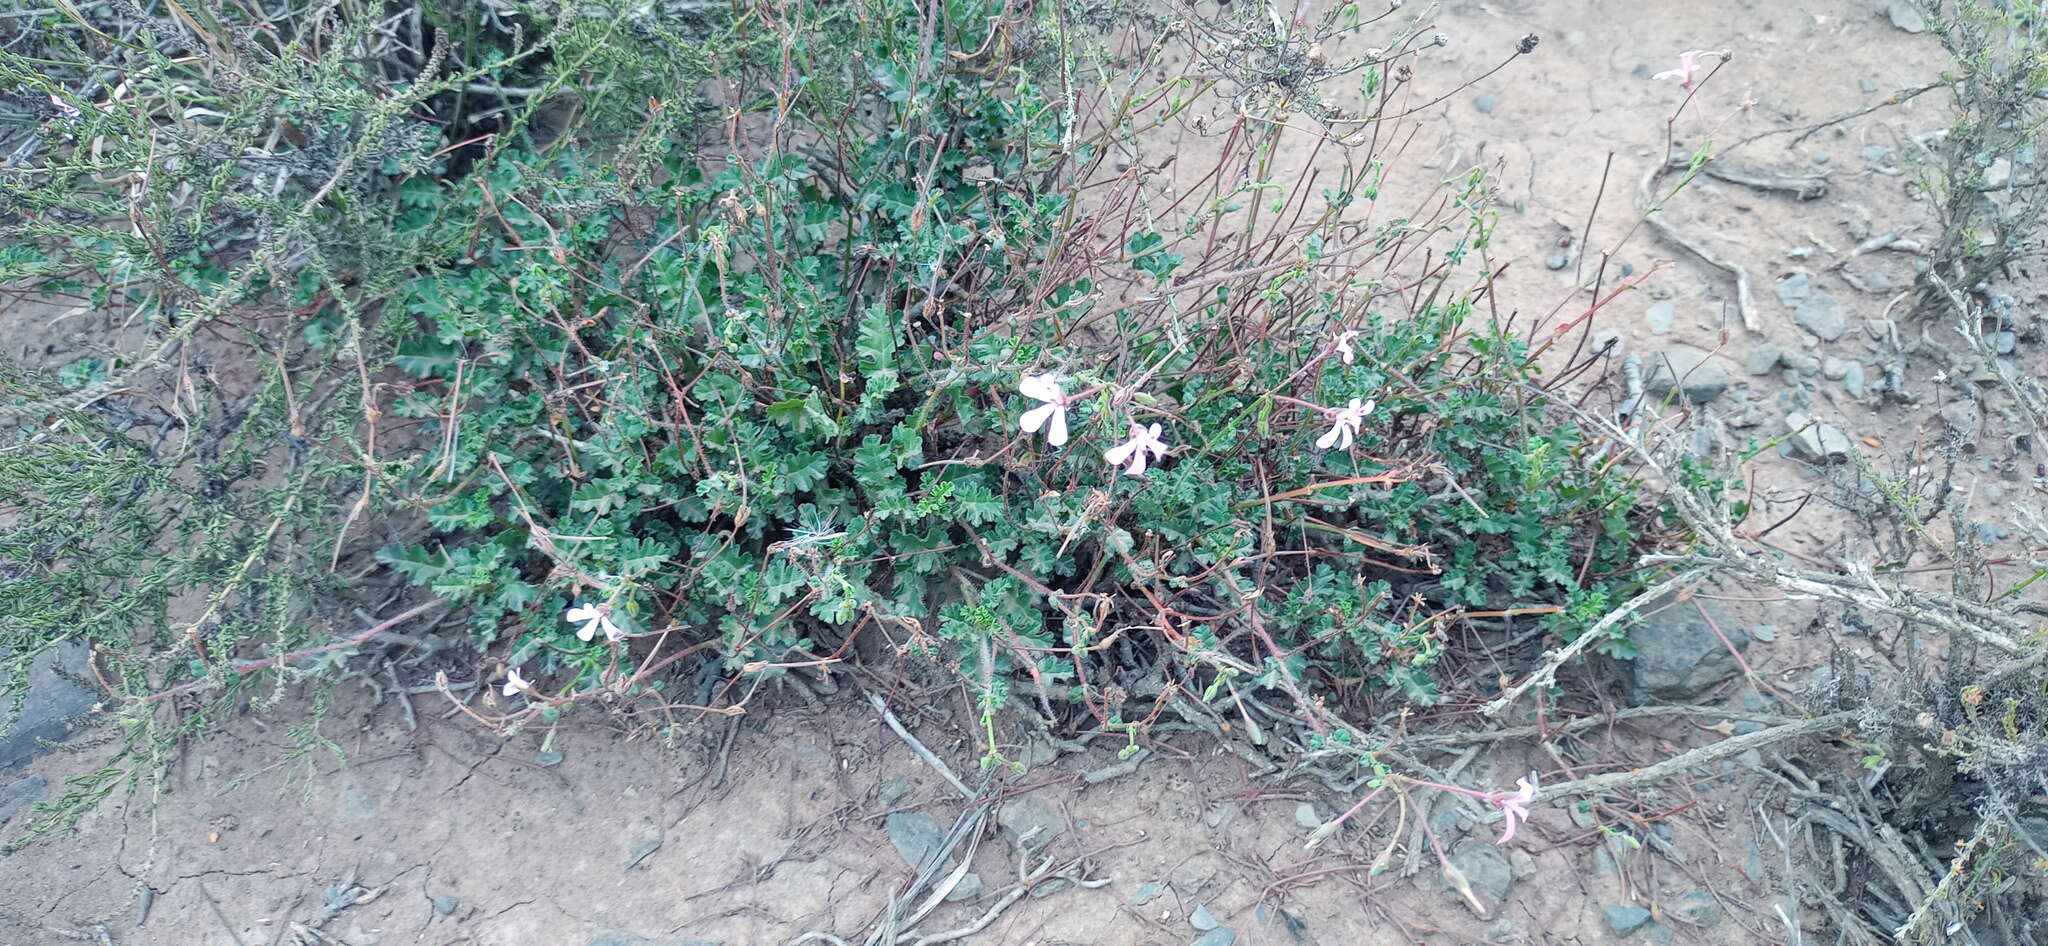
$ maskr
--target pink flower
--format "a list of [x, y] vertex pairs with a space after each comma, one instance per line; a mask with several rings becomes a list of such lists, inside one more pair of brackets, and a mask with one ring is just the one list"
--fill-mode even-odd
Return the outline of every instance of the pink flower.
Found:
[[1678, 79], [1682, 89], [1691, 90], [1695, 84], [1694, 74], [1701, 69], [1699, 58], [1710, 53], [1699, 50], [1690, 50], [1681, 53], [1679, 68], [1658, 73], [1651, 77], [1655, 80]]
[[1035, 433], [1043, 427], [1047, 428], [1047, 442], [1056, 447], [1064, 445], [1068, 439], [1067, 414], [1067, 400], [1056, 376], [1048, 374], [1022, 376], [1017, 390], [1027, 397], [1042, 402], [1040, 406], [1025, 412], [1020, 419], [1020, 427], [1024, 432]]
[[1504, 830], [1496, 845], [1504, 845], [1514, 836], [1519, 822], [1527, 820], [1529, 813], [1529, 805], [1533, 803], [1537, 787], [1537, 774], [1533, 772], [1528, 777], [1517, 779], [1518, 791], [1511, 793], [1494, 793], [1488, 799], [1504, 813]]
[[1325, 409], [1325, 413], [1330, 416], [1334, 426], [1315, 442], [1318, 448], [1327, 450], [1337, 445], [1346, 450], [1350, 449], [1365, 417], [1376, 408], [1376, 401], [1363, 401], [1358, 398], [1351, 398], [1347, 407], [1335, 410]]
[[1125, 470], [1127, 475], [1136, 476], [1142, 475], [1147, 466], [1147, 452], [1151, 453], [1154, 459], [1163, 458], [1168, 450], [1160, 435], [1162, 426], [1156, 422], [1145, 427], [1132, 422], [1129, 429], [1131, 439], [1104, 452], [1105, 461], [1114, 466], [1123, 466], [1128, 459], [1129, 463]]

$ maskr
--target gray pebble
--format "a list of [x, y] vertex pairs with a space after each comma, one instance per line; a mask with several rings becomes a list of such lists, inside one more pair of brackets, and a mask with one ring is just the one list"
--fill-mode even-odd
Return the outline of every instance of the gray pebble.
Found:
[[[1750, 630], [1750, 636], [1756, 640], [1767, 643], [1774, 642], [1778, 636], [1778, 630], [1775, 625], [1764, 624], [1756, 626]], [[1762, 709], [1761, 704], [1748, 708], [1755, 709]]]
[[443, 916], [453, 915], [459, 909], [460, 903], [459, 898], [452, 896], [433, 896], [431, 900], [434, 912]]
[[1980, 546], [1989, 546], [1995, 544], [2001, 536], [2001, 530], [1992, 524], [1980, 522], [1973, 525]]
[[1545, 263], [1548, 269], [1555, 271], [1561, 270], [1570, 264], [1570, 258], [1568, 254], [1562, 253], [1555, 253], [1546, 257]]
[[1995, 505], [2003, 501], [2003, 488], [1995, 483], [1986, 483], [1982, 489], [1982, 495], [1987, 502]]
[[565, 753], [558, 750], [539, 750], [535, 756], [535, 764], [544, 768], [551, 767], [561, 764], [565, 758]]
[[1862, 150], [1863, 157], [1871, 164], [1883, 166], [1892, 164], [1894, 153], [1891, 148], [1881, 145], [1867, 145]]
[[1829, 462], [1846, 459], [1854, 448], [1846, 433], [1836, 426], [1816, 421], [1804, 414], [1795, 412], [1787, 415], [1785, 421], [1788, 430], [1794, 432], [1787, 442], [1796, 454], [1810, 460]]
[[1198, 931], [1206, 932], [1216, 929], [1221, 925], [1218, 921], [1204, 904], [1198, 904], [1188, 917], [1189, 924]]
[[1778, 279], [1774, 284], [1774, 290], [1782, 304], [1795, 309], [1799, 303], [1805, 300], [1811, 291], [1810, 277], [1804, 272], [1794, 272]]
[[1625, 936], [1637, 930], [1651, 919], [1651, 911], [1643, 907], [1630, 905], [1628, 906], [1610, 906], [1605, 909], [1604, 915], [1607, 925], [1619, 936]]
[[985, 883], [978, 873], [970, 872], [964, 874], [958, 884], [943, 898], [945, 902], [962, 902], [970, 900], [981, 895], [985, 889]]
[[1847, 366], [1842, 381], [1845, 389], [1850, 396], [1860, 399], [1867, 395], [1865, 367], [1859, 362], [1852, 361]]
[[885, 830], [890, 840], [906, 863], [913, 867], [919, 867], [931, 851], [943, 844], [946, 829], [931, 815], [921, 812], [899, 812], [888, 815], [885, 821]]
[[1925, 17], [1911, 0], [1891, 0], [1887, 12], [1890, 20], [1894, 26], [1908, 33], [1923, 33], [1927, 28]]
[[1661, 300], [1650, 305], [1644, 314], [1652, 332], [1656, 334], [1668, 334], [1672, 332], [1675, 319], [1675, 304], [1670, 300]]
[[1999, 355], [2008, 355], [2014, 351], [2016, 344], [2016, 333], [2011, 331], [2000, 331], [1992, 335], [1988, 340], [1994, 352]]
[[892, 807], [909, 795], [913, 787], [910, 779], [904, 776], [896, 776], [884, 782], [877, 791], [877, 804], [883, 808]]
[[1753, 376], [1768, 375], [1775, 369], [1781, 359], [1781, 351], [1774, 345], [1766, 343], [1758, 345], [1745, 355], [1744, 364], [1746, 372]]
[[1828, 380], [1840, 380], [1846, 376], [1848, 361], [1837, 357], [1830, 356], [1823, 359], [1822, 376]]
[[1725, 392], [1732, 382], [1728, 372], [1713, 360], [1709, 352], [1687, 345], [1672, 345], [1656, 353], [1650, 360], [1645, 380], [1648, 392], [1660, 397], [1667, 395], [1675, 388], [1681, 391], [1685, 400], [1695, 404], [1706, 404]]
[[1190, 946], [1232, 946], [1236, 941], [1236, 936], [1233, 930], [1228, 927], [1220, 926], [1204, 934], [1192, 942]]
[[1815, 248], [1810, 246], [1801, 246], [1788, 250], [1786, 256], [1793, 259], [1802, 260], [1810, 258], [1815, 253]]
[[1862, 78], [1858, 80], [1858, 86], [1861, 92], [1868, 94], [1876, 92], [1879, 88], [1877, 83], [1873, 80], [1866, 78]]
[[1483, 114], [1490, 114], [1494, 109], [1496, 101], [1495, 96], [1491, 93], [1482, 93], [1474, 98], [1473, 103], [1476, 109]]
[[1164, 884], [1155, 881], [1145, 883], [1139, 886], [1130, 899], [1130, 903], [1134, 906], [1143, 906], [1159, 898], [1166, 889]]
[[1304, 801], [1297, 804], [1295, 811], [1295, 821], [1300, 827], [1313, 829], [1321, 827], [1323, 820], [1313, 803]]
[[1831, 155], [1826, 152], [1817, 152], [1811, 156], [1811, 160], [1818, 165], [1827, 165], [1831, 160]]
[[1814, 290], [1795, 308], [1794, 319], [1798, 325], [1824, 341], [1833, 341], [1842, 337], [1848, 330], [1849, 321], [1840, 304], [1834, 297], [1825, 291]]

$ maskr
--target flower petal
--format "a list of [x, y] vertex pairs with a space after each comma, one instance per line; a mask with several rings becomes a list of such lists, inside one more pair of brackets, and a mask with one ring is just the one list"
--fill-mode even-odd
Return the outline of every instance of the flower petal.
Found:
[[1047, 403], [1023, 413], [1020, 419], [1020, 426], [1023, 431], [1030, 433], [1035, 433], [1041, 429], [1049, 418], [1053, 417], [1061, 411], [1060, 405], [1053, 403]]
[[1056, 376], [1048, 374], [1024, 375], [1018, 385], [1019, 392], [1032, 399], [1049, 402], [1060, 400], [1064, 396]]
[[1105, 451], [1103, 455], [1105, 462], [1111, 465], [1120, 465], [1138, 449], [1138, 443], [1134, 440], [1120, 444]]
[[1057, 405], [1047, 405], [1056, 408], [1051, 418], [1051, 424], [1047, 436], [1048, 443], [1056, 447], [1063, 446], [1068, 440], [1068, 430], [1065, 407]]
[[1341, 431], [1345, 428], [1340, 424], [1333, 427], [1327, 432], [1316, 440], [1316, 446], [1321, 449], [1330, 449], [1337, 441]]
[[576, 635], [580, 640], [587, 642], [592, 640], [595, 634], [601, 618], [594, 617], [585, 623], [577, 630]]

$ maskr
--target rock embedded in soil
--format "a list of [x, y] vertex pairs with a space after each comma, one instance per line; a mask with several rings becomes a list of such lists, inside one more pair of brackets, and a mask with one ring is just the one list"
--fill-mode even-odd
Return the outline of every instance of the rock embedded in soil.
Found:
[[17, 814], [26, 811], [45, 797], [47, 789], [46, 780], [39, 774], [12, 781], [0, 787], [0, 825], [4, 825]]
[[1778, 279], [1774, 284], [1774, 291], [1781, 303], [1790, 308], [1796, 309], [1799, 303], [1805, 300], [1811, 293], [1811, 279], [1805, 272], [1793, 272]]
[[1744, 366], [1747, 373], [1753, 376], [1769, 375], [1779, 364], [1782, 354], [1778, 347], [1767, 342], [1754, 347], [1745, 355]]
[[1867, 382], [1865, 369], [1861, 362], [1851, 361], [1846, 367], [1842, 381], [1845, 390], [1852, 397], [1860, 399], [1866, 396], [1867, 390]]
[[979, 896], [985, 889], [985, 883], [978, 873], [970, 872], [964, 874], [958, 884], [943, 898], [945, 902], [953, 903], [967, 901]]
[[998, 825], [1007, 833], [1012, 844], [1035, 850], [1042, 850], [1065, 831], [1065, 819], [1058, 808], [1039, 796], [1026, 794], [1006, 800], [997, 815]]
[[1821, 290], [1813, 290], [1794, 310], [1794, 323], [1824, 341], [1836, 341], [1847, 332], [1849, 321], [1840, 304], [1831, 294]]
[[1494, 109], [1496, 102], [1495, 96], [1491, 93], [1482, 93], [1474, 98], [1473, 102], [1476, 109], [1483, 114], [1490, 114]]
[[1637, 656], [1622, 665], [1630, 701], [1638, 705], [1651, 702], [1683, 702], [1695, 698], [1738, 673], [1740, 668], [1728, 647], [1745, 648], [1750, 639], [1740, 626], [1711, 602], [1701, 599], [1679, 602], [1667, 598], [1643, 608], [1641, 618], [1626, 630]]
[[1304, 801], [1297, 804], [1295, 811], [1295, 820], [1298, 826], [1309, 829], [1313, 829], [1321, 827], [1323, 820], [1313, 803]]
[[1965, 399], [1957, 399], [1944, 404], [1938, 413], [1947, 428], [1956, 445], [1966, 447], [1974, 445], [1980, 429], [1979, 409], [1976, 401]]
[[[48, 750], [43, 741], [60, 742], [72, 734], [72, 720], [89, 712], [100, 699], [99, 694], [73, 681], [93, 679], [87, 664], [87, 650], [82, 644], [58, 645], [37, 657], [30, 665], [22, 710], [11, 730], [0, 731], [0, 774], [15, 770]], [[0, 683], [11, 697], [20, 691], [13, 681], [0, 677]]]
[[1698, 888], [1679, 897], [1674, 905], [1669, 909], [1670, 914], [1685, 922], [1703, 928], [1712, 926], [1720, 922], [1723, 917], [1723, 911], [1710, 892]]
[[1846, 374], [1849, 361], [1836, 357], [1830, 356], [1823, 359], [1822, 376], [1828, 380], [1841, 380]]
[[434, 912], [442, 916], [452, 916], [460, 906], [460, 901], [458, 897], [444, 895], [431, 897], [432, 908]]
[[1631, 905], [1627, 906], [1610, 906], [1605, 909], [1604, 916], [1607, 926], [1618, 936], [1626, 936], [1634, 932], [1648, 922], [1651, 916], [1651, 911], [1643, 907]]
[[883, 783], [877, 791], [877, 804], [884, 808], [892, 807], [909, 795], [913, 787], [911, 782], [906, 776], [896, 776]]
[[1787, 415], [1785, 420], [1788, 431], [1792, 432], [1788, 443], [1794, 455], [1810, 460], [1822, 462], [1833, 462], [1845, 459], [1852, 453], [1853, 446], [1847, 434], [1834, 425], [1815, 421], [1803, 413], [1795, 412]]
[[1207, 932], [1192, 942], [1189, 946], [1232, 946], [1236, 941], [1236, 934], [1230, 927], [1218, 927]]
[[1670, 334], [1673, 330], [1675, 319], [1675, 303], [1670, 300], [1660, 300], [1649, 306], [1645, 313], [1645, 317], [1651, 331], [1655, 334]]
[[899, 812], [888, 815], [885, 821], [885, 829], [889, 839], [906, 863], [917, 868], [923, 863], [930, 852], [943, 844], [946, 831], [933, 816], [922, 812]]
[[1546, 257], [1545, 263], [1548, 269], [1555, 271], [1561, 270], [1570, 264], [1570, 258], [1568, 254], [1562, 253], [1555, 253]]
[[1188, 917], [1188, 922], [1195, 930], [1203, 932], [1214, 930], [1221, 925], [1214, 917], [1205, 904], [1200, 904], [1195, 907]]
[[1155, 881], [1141, 884], [1130, 899], [1130, 903], [1134, 906], [1143, 906], [1159, 898], [1165, 891], [1165, 884]]
[[1690, 403], [1703, 404], [1712, 401], [1726, 391], [1732, 381], [1728, 372], [1716, 364], [1708, 352], [1688, 345], [1672, 345], [1653, 355], [1646, 379], [1647, 390], [1660, 397], [1667, 395], [1676, 387]]
[[1916, 34], [1924, 32], [1927, 28], [1925, 17], [1911, 0], [1891, 0], [1887, 12], [1891, 23], [1900, 30]]
[[[1495, 845], [1488, 841], [1475, 838], [1467, 838], [1458, 843], [1449, 856], [1450, 863], [1463, 873], [1474, 893], [1485, 907], [1487, 915], [1492, 916], [1506, 900], [1513, 878], [1511, 866]], [[1448, 893], [1462, 902], [1464, 898], [1453, 889]]]

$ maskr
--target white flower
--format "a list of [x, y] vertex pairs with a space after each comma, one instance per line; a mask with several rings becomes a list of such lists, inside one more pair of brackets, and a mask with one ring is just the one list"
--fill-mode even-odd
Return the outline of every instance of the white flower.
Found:
[[1064, 445], [1068, 441], [1067, 412], [1067, 399], [1056, 376], [1048, 374], [1022, 376], [1017, 389], [1027, 397], [1042, 402], [1040, 406], [1025, 412], [1020, 419], [1020, 427], [1025, 433], [1036, 433], [1050, 421], [1046, 436], [1048, 443], [1056, 447]]
[[1350, 449], [1360, 429], [1363, 419], [1376, 408], [1376, 401], [1363, 401], [1358, 398], [1351, 398], [1346, 408], [1328, 412], [1333, 422], [1333, 427], [1315, 442], [1318, 447], [1326, 450], [1336, 446], [1346, 450]]
[[1355, 330], [1345, 330], [1337, 335], [1334, 344], [1343, 362], [1347, 365], [1354, 365], [1355, 353], [1352, 344], [1352, 340], [1360, 336], [1362, 332]]
[[1128, 459], [1129, 463], [1125, 471], [1128, 475], [1136, 476], [1142, 475], [1147, 466], [1147, 452], [1151, 453], [1154, 459], [1163, 458], [1168, 450], [1160, 435], [1162, 426], [1156, 422], [1147, 427], [1132, 423], [1130, 427], [1130, 438], [1125, 442], [1104, 452], [1105, 461], [1114, 466], [1123, 466]]
[[591, 641], [601, 627], [608, 642], [616, 642], [624, 639], [625, 635], [608, 617], [608, 608], [602, 606], [589, 606], [577, 605], [565, 610], [564, 619], [571, 622], [584, 622], [576, 632], [578, 639], [585, 641]]
[[507, 680], [502, 689], [503, 695], [509, 697], [520, 692], [530, 690], [532, 686], [531, 682], [525, 679], [516, 668], [508, 668], [507, 674]]

